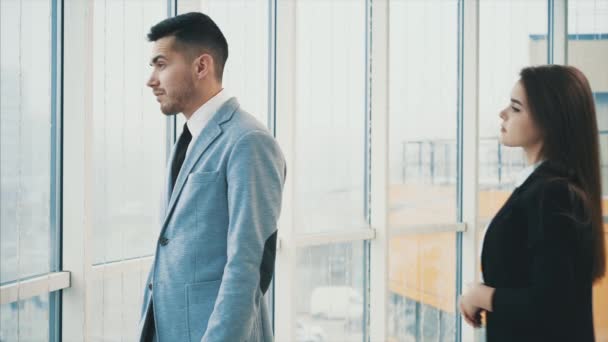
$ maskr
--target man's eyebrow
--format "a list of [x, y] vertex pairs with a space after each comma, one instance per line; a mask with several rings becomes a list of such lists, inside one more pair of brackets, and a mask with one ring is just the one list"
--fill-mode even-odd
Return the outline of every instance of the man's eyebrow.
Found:
[[157, 63], [158, 60], [162, 58], [165, 59], [166, 59], [166, 57], [162, 55], [155, 55], [157, 56], [153, 57], [150, 63], [151, 67], [152, 66]]

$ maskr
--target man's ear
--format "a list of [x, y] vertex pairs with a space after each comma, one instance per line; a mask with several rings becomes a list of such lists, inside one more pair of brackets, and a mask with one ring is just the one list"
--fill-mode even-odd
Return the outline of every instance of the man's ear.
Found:
[[197, 79], [202, 79], [213, 72], [213, 57], [206, 53], [204, 53], [197, 57], [194, 62], [195, 73]]

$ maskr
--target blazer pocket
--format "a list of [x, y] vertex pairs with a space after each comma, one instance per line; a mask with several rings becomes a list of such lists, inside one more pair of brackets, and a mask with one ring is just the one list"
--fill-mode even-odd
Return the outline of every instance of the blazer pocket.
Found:
[[190, 173], [188, 177], [188, 181], [194, 183], [205, 183], [214, 182], [219, 178], [220, 172], [221, 171], [213, 171], [211, 172], [200, 172]]
[[208, 321], [213, 310], [217, 297], [221, 283], [221, 279], [214, 281], [202, 282], [200, 283], [186, 284], [186, 306], [188, 335], [191, 341], [199, 342], [207, 329]]

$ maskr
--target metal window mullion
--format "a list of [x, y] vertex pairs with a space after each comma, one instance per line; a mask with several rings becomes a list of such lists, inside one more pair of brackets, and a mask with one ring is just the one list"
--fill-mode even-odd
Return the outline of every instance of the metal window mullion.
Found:
[[277, 39], [276, 41], [277, 36], [276, 32], [277, 26], [277, 0], [268, 0], [268, 11], [269, 15], [268, 20], [268, 86], [268, 92], [267, 96], [268, 104], [267, 123], [267, 127], [272, 134], [276, 137], [276, 67]]
[[148, 256], [146, 257], [136, 258], [128, 260], [119, 261], [95, 265], [92, 266], [92, 272], [96, 274], [101, 273], [105, 279], [105, 277], [110, 278], [126, 274], [136, 274], [142, 271], [146, 272], [150, 268], [153, 261], [153, 256]]
[[[177, 139], [178, 132], [177, 131], [177, 119], [178, 115], [171, 115], [166, 118], [166, 146], [165, 155], [167, 163], [169, 160], [172, 149]], [[167, 0], [167, 17], [172, 17], [178, 15], [178, 0]]]
[[[479, 133], [478, 129], [479, 119], [478, 104], [479, 82], [479, 0], [459, 0], [458, 71], [458, 138], [461, 151], [459, 166], [458, 198], [459, 204], [459, 221], [465, 223], [467, 228], [465, 232], [459, 233], [457, 237], [457, 273], [456, 294], [460, 294], [464, 284], [475, 282], [478, 278], [478, 252], [477, 229], [478, 199], [478, 161]], [[475, 337], [474, 329], [467, 325], [463, 325], [459, 314], [457, 316], [457, 341], [474, 341]]]
[[[267, 73], [268, 78], [267, 91], [267, 127], [274, 137], [276, 137], [276, 53], [276, 26], [277, 0], [267, 0], [268, 4], [268, 37], [267, 64], [268, 68]], [[271, 283], [270, 290], [267, 296], [268, 306], [269, 304], [272, 326], [273, 334], [276, 329], [275, 321], [276, 315], [276, 301], [275, 292], [276, 281], [273, 279]]]
[[567, 64], [567, 54], [568, 49], [567, 32], [568, 0], [547, 0], [548, 9], [547, 48], [547, 64], [559, 64], [563, 65]]
[[71, 119], [63, 121], [63, 149], [62, 154], [63, 178], [70, 181], [62, 183], [62, 268], [70, 271], [72, 286], [62, 292], [62, 322], [61, 327], [62, 341], [87, 341], [88, 321], [87, 313], [92, 294], [86, 289], [90, 278], [90, 269], [92, 254], [91, 198], [92, 194], [92, 139], [93, 121], [92, 117], [93, 95], [93, 22], [94, 10], [93, 1], [65, 1], [63, 5], [63, 60], [62, 64], [64, 84], [78, 84], [78, 87], [64, 87], [63, 92], [63, 116]]
[[296, 235], [293, 239], [297, 248], [322, 245], [333, 244], [347, 243], [372, 240], [375, 238], [375, 230], [367, 228], [365, 229], [361, 229], [349, 231], [328, 232], [324, 233], [300, 235]]
[[[370, 105], [371, 101], [371, 36], [372, 26], [371, 13], [372, 0], [365, 0], [365, 16], [364, 20], [365, 26], [365, 50], [364, 59], [365, 63], [364, 74], [364, 92], [365, 96], [363, 101], [365, 114], [364, 135], [364, 148], [363, 152], [364, 160], [364, 195], [362, 199], [364, 203], [364, 216], [367, 224], [371, 227], [371, 134], [371, 109]], [[366, 240], [363, 244], [364, 253], [361, 261], [361, 265], [363, 269], [363, 290], [365, 294], [363, 304], [363, 337], [364, 341], [369, 341], [370, 337], [370, 331], [369, 327], [370, 319], [370, 312], [368, 309], [370, 304], [371, 282], [370, 276], [371, 266], [370, 258], [371, 246], [370, 240]], [[375, 238], [375, 230], [371, 228], [373, 235], [372, 239]]]
[[400, 225], [389, 225], [389, 231], [390, 237], [408, 235], [430, 234], [445, 233], [453, 233], [464, 232], [468, 229], [466, 223], [462, 222], [455, 222], [457, 223], [435, 224], [422, 224]]
[[[62, 268], [62, 194], [62, 129], [63, 113], [62, 109], [63, 101], [63, 80], [62, 76], [63, 60], [63, 0], [53, 0], [51, 4], [51, 56], [52, 60], [51, 65], [51, 176], [50, 235], [50, 272], [59, 272]], [[61, 291], [49, 292], [49, 341], [61, 341], [61, 311], [62, 295]]]
[[371, 172], [370, 187], [371, 196], [370, 211], [370, 225], [375, 228], [375, 238], [369, 242], [369, 286], [370, 290], [369, 299], [369, 340], [375, 342], [386, 341], [388, 336], [387, 332], [388, 274], [388, 189], [389, 161], [388, 154], [389, 90], [389, 0], [372, 0], [371, 4], [370, 27], [370, 73], [370, 93], [371, 151], [370, 168]]
[[70, 272], [64, 271], [62, 272], [53, 272], [40, 276], [33, 277], [29, 279], [23, 279], [12, 283], [6, 284], [0, 287], [0, 305], [18, 302], [34, 297], [49, 294], [59, 290], [70, 288]]
[[296, 299], [296, 258], [297, 254], [294, 237], [294, 207], [295, 189], [294, 180], [297, 176], [297, 168], [293, 167], [296, 159], [295, 153], [296, 77], [296, 16], [297, 4], [292, 0], [278, 0], [275, 4], [276, 17], [274, 31], [275, 47], [274, 84], [274, 128], [275, 136], [282, 148], [288, 168], [291, 164], [291, 172], [286, 179], [283, 192], [283, 202], [281, 215], [278, 224], [278, 237], [282, 246], [277, 252], [274, 295], [281, 300], [275, 301], [275, 336], [277, 341], [295, 341]]

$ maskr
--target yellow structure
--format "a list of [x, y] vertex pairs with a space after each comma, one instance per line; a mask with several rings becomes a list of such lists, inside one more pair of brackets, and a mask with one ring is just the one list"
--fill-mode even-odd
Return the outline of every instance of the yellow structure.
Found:
[[[455, 286], [456, 282], [456, 233], [440, 233], [438, 234], [421, 234], [392, 237], [390, 241], [389, 274], [389, 291], [395, 294], [416, 302], [436, 308], [446, 313], [454, 314], [456, 306]], [[594, 286], [594, 315], [597, 341], [608, 341], [608, 276]], [[480, 221], [487, 222], [507, 199], [511, 192], [490, 190], [479, 192], [479, 213]], [[428, 186], [425, 192], [419, 186], [414, 186], [410, 192], [407, 186], [397, 184], [397, 194], [392, 194], [414, 198], [422, 192], [427, 193], [453, 193], [453, 188]], [[410, 217], [410, 222], [421, 222], [414, 217], [432, 217], [432, 213], [420, 208], [413, 210], [402, 210], [391, 215], [392, 223], [397, 224], [410, 223], [401, 221], [406, 217]], [[608, 214], [608, 197], [603, 202], [603, 212]], [[608, 224], [604, 224], [605, 238], [608, 247]], [[480, 240], [485, 227], [485, 223], [478, 229]]]

